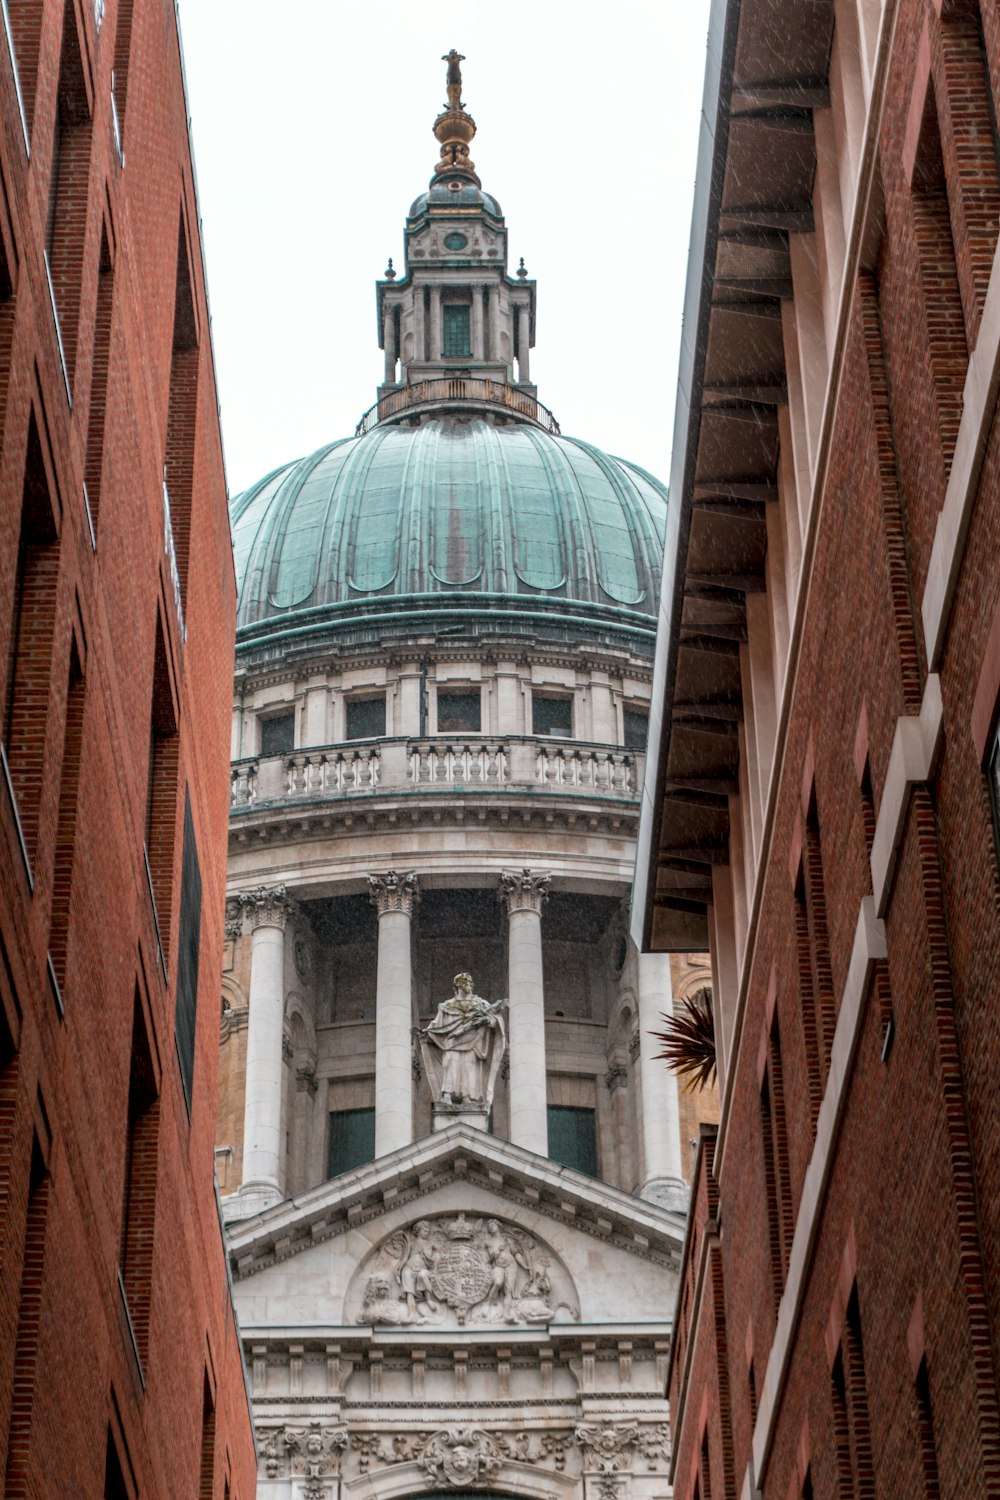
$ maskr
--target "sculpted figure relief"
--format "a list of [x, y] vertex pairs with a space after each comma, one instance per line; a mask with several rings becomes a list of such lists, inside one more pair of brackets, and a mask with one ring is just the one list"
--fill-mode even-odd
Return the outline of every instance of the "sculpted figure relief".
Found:
[[410, 1229], [393, 1234], [379, 1249], [368, 1267], [361, 1309], [355, 1316], [360, 1323], [398, 1325], [457, 1323], [538, 1323], [553, 1320], [561, 1308], [577, 1319], [580, 1311], [560, 1293], [566, 1281], [565, 1271], [557, 1276], [557, 1287], [553, 1289], [551, 1261], [531, 1234], [497, 1220], [462, 1214], [443, 1220], [421, 1220]]
[[506, 1048], [506, 1034], [502, 1011], [508, 1002], [501, 1000], [491, 1003], [474, 993], [472, 977], [464, 972], [455, 976], [453, 995], [439, 1005], [433, 1021], [425, 1028], [416, 1028], [436, 1107], [446, 1109], [472, 1108], [487, 1111], [491, 1108], [496, 1077]]

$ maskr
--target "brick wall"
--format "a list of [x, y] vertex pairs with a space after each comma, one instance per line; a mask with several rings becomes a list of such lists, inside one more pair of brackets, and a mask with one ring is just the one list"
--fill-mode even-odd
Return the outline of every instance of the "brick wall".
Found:
[[[198, 1495], [250, 1500], [257, 1484], [253, 1439], [212, 1181], [227, 814], [226, 775], [234, 596], [223, 465], [176, 23], [171, 0], [109, 0], [99, 30], [91, 0], [24, 0], [10, 7], [23, 117], [10, 54], [0, 29], [0, 713], [9, 775], [0, 776], [0, 1469], [2, 1495]], [[174, 1039], [184, 792], [188, 788], [203, 889], [192, 1100], [186, 1102]], [[179, 601], [164, 523], [163, 474], [172, 446], [183, 452], [176, 523], [184, 595]], [[151, 729], [167, 740], [150, 784]], [[113, 67], [123, 161], [112, 117]], [[188, 284], [179, 290], [179, 244]]]
[[[951, 470], [968, 456], [966, 372], [988, 327], [998, 223], [996, 121], [1000, 28], [994, 6], [939, 3], [890, 6], [891, 46], [885, 55], [877, 145], [878, 204], [850, 273], [826, 416], [828, 442], [814, 506], [767, 835], [744, 967], [743, 996], [715, 1151], [703, 1150], [692, 1220], [671, 1365], [675, 1494], [692, 1495], [707, 1432], [714, 1497], [998, 1496], [1000, 1486], [1000, 877], [984, 767], [973, 734], [973, 713], [1000, 596], [1000, 432], [989, 419], [942, 650], [933, 661], [921, 613]], [[940, 685], [943, 730], [927, 775], [908, 782], [894, 865], [879, 911], [886, 952], [857, 967], [859, 916], [873, 891], [872, 835], [900, 788], [893, 748], [900, 716], [913, 725]], [[762, 1130], [761, 1081], [774, 1085], [774, 1023], [781, 1029], [781, 1083], [788, 1157], [787, 1189], [769, 1181], [767, 1130]], [[722, 1223], [717, 1285], [706, 1280], [692, 1321], [691, 1263], [714, 1216]], [[815, 976], [825, 969], [835, 1031], [824, 1038]], [[733, 1438], [733, 1480], [718, 1480], [727, 1422]], [[802, 913], [818, 890], [824, 899], [825, 933]], [[810, 828], [821, 858], [810, 890]], [[716, 1290], [723, 1300], [724, 1356], [720, 1352]], [[844, 1080], [839, 1113], [826, 1108]]]

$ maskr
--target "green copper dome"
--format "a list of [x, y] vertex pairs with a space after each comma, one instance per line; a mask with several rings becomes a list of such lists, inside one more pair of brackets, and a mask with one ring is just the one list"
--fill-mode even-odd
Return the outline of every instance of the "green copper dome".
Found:
[[240, 634], [329, 622], [358, 611], [398, 610], [407, 597], [431, 614], [459, 602], [463, 608], [551, 610], [560, 606], [575, 617], [592, 612], [650, 627], [657, 611], [667, 492], [651, 475], [582, 441], [553, 435], [528, 424], [494, 425], [481, 418], [441, 416], [417, 426], [382, 424], [362, 436], [339, 441], [268, 476], [232, 502]]

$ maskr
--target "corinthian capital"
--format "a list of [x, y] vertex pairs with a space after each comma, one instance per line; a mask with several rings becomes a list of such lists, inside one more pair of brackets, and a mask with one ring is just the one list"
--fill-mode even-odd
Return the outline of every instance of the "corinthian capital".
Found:
[[247, 914], [251, 931], [261, 927], [273, 927], [283, 930], [296, 909], [296, 904], [287, 894], [284, 884], [273, 887], [260, 886], [249, 891], [240, 893], [236, 899]]
[[550, 873], [536, 872], [527, 867], [518, 872], [502, 872], [500, 878], [501, 885], [499, 897], [506, 908], [508, 915], [523, 911], [540, 913], [543, 904], [548, 897], [551, 878]]
[[419, 897], [417, 878], [413, 872], [399, 873], [391, 869], [383, 875], [368, 875], [369, 897], [379, 917], [390, 912], [402, 912], [409, 917]]

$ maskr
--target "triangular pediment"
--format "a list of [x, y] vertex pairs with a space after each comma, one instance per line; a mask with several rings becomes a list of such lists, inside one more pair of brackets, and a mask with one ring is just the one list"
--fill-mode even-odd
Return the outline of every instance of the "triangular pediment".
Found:
[[580, 1231], [654, 1258], [658, 1262], [676, 1270], [684, 1237], [684, 1217], [468, 1126], [457, 1124], [244, 1220], [229, 1221], [228, 1238], [237, 1277], [310, 1248], [340, 1223], [342, 1227], [368, 1222], [408, 1202], [417, 1203], [448, 1183], [475, 1184], [511, 1204], [578, 1226]]
[[[518, 1318], [578, 1323], [664, 1317], [671, 1306], [685, 1223], [678, 1215], [463, 1124], [457, 1125], [227, 1227], [242, 1319], [272, 1324], [308, 1321], [341, 1326], [366, 1322], [373, 1284], [391, 1283], [391, 1298], [402, 1299], [399, 1269], [420, 1252], [412, 1247], [423, 1234], [441, 1266], [447, 1262], [476, 1276], [476, 1266], [496, 1262], [496, 1250], [519, 1256], [522, 1269], [509, 1277], [519, 1294]], [[533, 1255], [545, 1263], [549, 1292], [534, 1299], [524, 1289]], [[370, 1321], [394, 1322], [391, 1305]], [[408, 1321], [402, 1301], [399, 1321]]]

